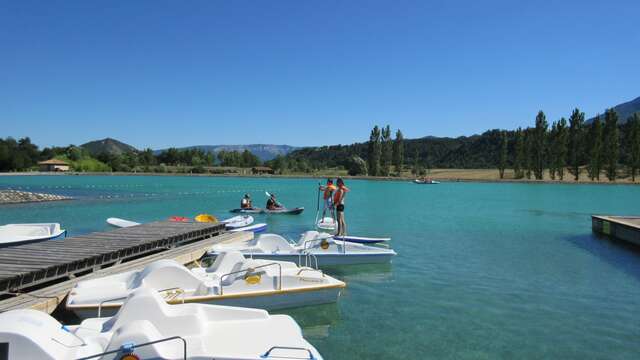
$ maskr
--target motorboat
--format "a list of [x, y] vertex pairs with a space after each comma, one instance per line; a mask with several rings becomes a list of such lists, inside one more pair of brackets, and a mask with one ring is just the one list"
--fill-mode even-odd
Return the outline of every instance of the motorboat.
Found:
[[142, 359], [195, 360], [213, 359], [225, 360], [300, 359], [323, 359], [317, 350], [303, 338], [300, 326], [288, 315], [270, 315], [264, 310], [201, 304], [189, 304], [169, 305], [158, 291], [143, 287], [131, 292], [115, 316], [86, 319], [78, 325], [63, 325], [51, 316], [43, 312], [31, 309], [12, 310], [0, 314], [0, 343], [4, 359], [12, 360], [33, 359], [50, 360], [85, 359]]
[[292, 243], [280, 235], [274, 234], [263, 234], [251, 240], [226, 242], [214, 245], [209, 251], [209, 255], [217, 255], [227, 251], [236, 250], [251, 258], [294, 262], [301, 266], [323, 266], [380, 263], [389, 263], [396, 252], [391, 249], [338, 240], [330, 234], [316, 231], [306, 231], [296, 243]]
[[59, 223], [25, 223], [21, 224], [9, 224], [0, 226], [0, 247], [4, 247], [9, 246], [26, 243], [35, 242], [53, 239], [61, 236], [66, 235], [66, 230], [62, 229]]
[[79, 282], [73, 287], [67, 298], [66, 307], [77, 314], [81, 319], [102, 315], [113, 315], [123, 303], [124, 299], [138, 288], [146, 288], [155, 289], [168, 304], [191, 303], [203, 303], [258, 308], [270, 310], [336, 302], [345, 283], [310, 267], [300, 267], [291, 262], [255, 259], [247, 259], [238, 251], [221, 252], [209, 268], [199, 267], [190, 269], [172, 260], [159, 260], [148, 265], [140, 271], [132, 271]]

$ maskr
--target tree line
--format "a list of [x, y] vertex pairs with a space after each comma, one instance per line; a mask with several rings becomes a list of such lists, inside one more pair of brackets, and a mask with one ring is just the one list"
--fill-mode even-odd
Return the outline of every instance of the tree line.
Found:
[[602, 173], [610, 181], [615, 181], [621, 174], [622, 169], [634, 182], [640, 166], [640, 118], [637, 113], [630, 117], [624, 124], [619, 124], [618, 114], [612, 109], [606, 110], [603, 116], [598, 115], [589, 123], [585, 123], [585, 114], [576, 108], [569, 117], [568, 122], [564, 117], [549, 126], [544, 112], [539, 111], [535, 119], [535, 126], [525, 129], [519, 128], [515, 131], [502, 131], [499, 161], [497, 165], [500, 176], [503, 179], [505, 168], [512, 166], [515, 179], [543, 179], [546, 170], [552, 180], [558, 179], [563, 180], [568, 172], [577, 182], [584, 171], [591, 181], [600, 180]]
[[104, 152], [93, 155], [86, 149], [79, 146], [71, 145], [64, 147], [47, 147], [41, 150], [27, 137], [18, 140], [8, 137], [0, 140], [0, 171], [6, 172], [13, 171], [25, 171], [35, 169], [39, 161], [55, 158], [69, 162], [73, 170], [96, 172], [109, 171], [128, 172], [132, 171], [155, 172], [168, 172], [167, 166], [187, 168], [189, 172], [197, 173], [206, 171], [205, 167], [221, 166], [226, 167], [253, 167], [261, 164], [260, 159], [248, 150], [242, 151], [221, 151], [215, 154], [196, 148], [181, 149], [171, 148], [158, 153], [148, 148], [141, 151], [129, 151], [118, 154]]

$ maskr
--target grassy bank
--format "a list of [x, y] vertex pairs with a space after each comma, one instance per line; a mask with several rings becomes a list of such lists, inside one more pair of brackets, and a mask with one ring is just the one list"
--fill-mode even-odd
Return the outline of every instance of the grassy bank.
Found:
[[[0, 176], [49, 176], [53, 175], [60, 176], [88, 175], [99, 176], [185, 176], [208, 177], [235, 177], [278, 178], [311, 178], [318, 179], [342, 177], [346, 179], [358, 179], [384, 181], [411, 181], [416, 177], [408, 172], [396, 177], [347, 176], [346, 171], [334, 170], [325, 172], [321, 171], [310, 173], [291, 173], [275, 175], [255, 175], [248, 171], [220, 173], [208, 173], [200, 174], [184, 172], [171, 173], [167, 172], [69, 172], [63, 173], [41, 172], [34, 171], [30, 172], [18, 172], [0, 173]], [[526, 179], [515, 179], [513, 170], [506, 170], [504, 178], [500, 180], [498, 170], [488, 169], [431, 169], [427, 177], [436, 180], [447, 182], [504, 182], [511, 183], [515, 182], [524, 183], [563, 183], [570, 184], [574, 183], [587, 184], [627, 184], [640, 185], [640, 176], [634, 184], [629, 177], [622, 177], [613, 182], [608, 181], [603, 175], [599, 181], [591, 181], [587, 176], [586, 172], [581, 173], [580, 179], [576, 182], [571, 174], [565, 174], [564, 180], [551, 179], [548, 172], [544, 172], [544, 180]]]

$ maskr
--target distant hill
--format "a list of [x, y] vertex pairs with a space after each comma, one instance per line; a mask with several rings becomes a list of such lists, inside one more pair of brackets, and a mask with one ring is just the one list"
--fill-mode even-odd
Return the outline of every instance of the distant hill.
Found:
[[[255, 155], [262, 161], [266, 161], [274, 159], [279, 155], [284, 156], [299, 148], [293, 146], [285, 145], [257, 144], [250, 144], [248, 145], [201, 145], [179, 148], [180, 150], [197, 148], [206, 152], [210, 152], [215, 154], [222, 150], [227, 151], [241, 151], [248, 150]], [[153, 151], [157, 154], [167, 149]]]
[[88, 142], [80, 146], [87, 150], [93, 156], [105, 153], [113, 155], [119, 155], [126, 152], [139, 151], [134, 147], [132, 146], [111, 138], [105, 138], [105, 139]]
[[[620, 124], [625, 123], [628, 119], [630, 117], [635, 113], [640, 113], [640, 97], [635, 99], [615, 106], [613, 108], [616, 112], [618, 116], [618, 121]], [[605, 111], [604, 110], [600, 113], [601, 121], [604, 120], [603, 117]], [[595, 115], [594, 117], [588, 120], [587, 122], [590, 123], [595, 119]]]

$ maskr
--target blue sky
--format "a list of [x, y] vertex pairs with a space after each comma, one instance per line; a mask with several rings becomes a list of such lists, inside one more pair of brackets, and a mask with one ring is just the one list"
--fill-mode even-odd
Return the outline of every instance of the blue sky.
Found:
[[111, 136], [140, 148], [207, 144], [268, 143], [299, 145], [341, 144], [366, 140], [373, 124], [386, 124], [402, 129], [406, 137], [469, 135], [493, 128], [512, 128], [531, 125], [538, 110], [543, 109], [551, 121], [567, 115], [577, 105], [590, 116], [608, 107], [640, 96], [640, 30], [638, 23], [640, 1], [444, 1], [90, 1], [0, 1], [0, 136], [30, 136], [38, 145], [67, 145]]

